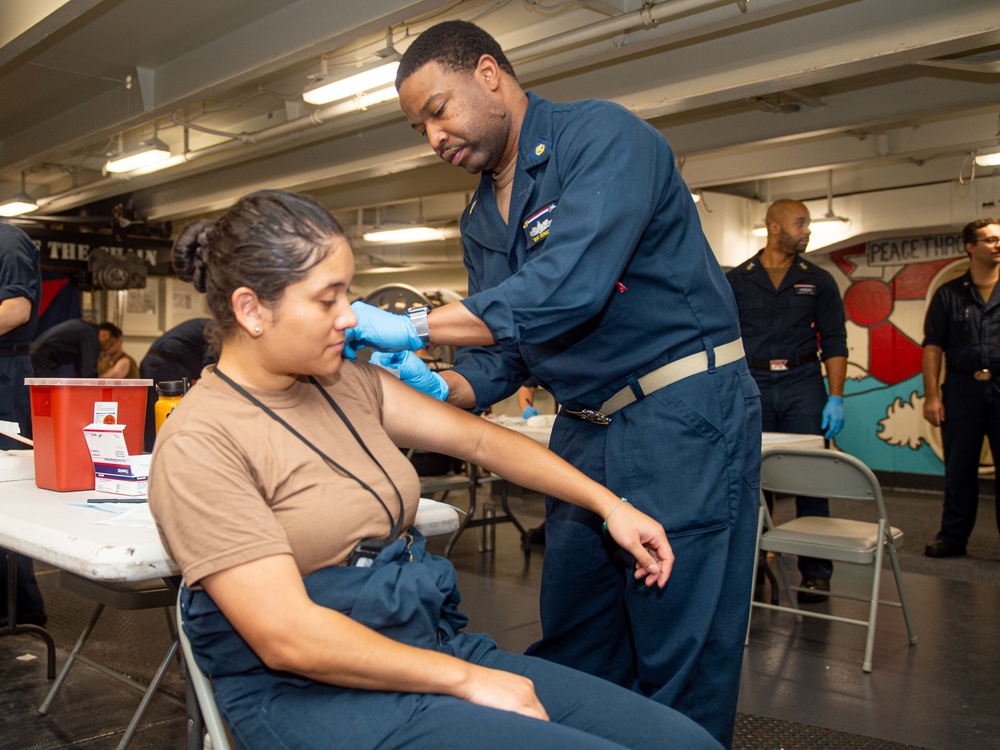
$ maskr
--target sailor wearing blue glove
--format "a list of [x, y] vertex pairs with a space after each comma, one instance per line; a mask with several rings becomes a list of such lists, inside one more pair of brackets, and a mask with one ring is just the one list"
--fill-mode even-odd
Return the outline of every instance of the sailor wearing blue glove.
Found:
[[843, 397], [837, 396], [829, 396], [823, 410], [822, 415], [821, 430], [824, 430], [824, 437], [828, 440], [834, 438], [842, 429], [844, 422]]
[[[428, 336], [422, 339], [410, 315], [399, 315], [387, 312], [359, 300], [354, 302], [351, 307], [358, 321], [356, 326], [348, 330], [344, 354], [349, 359], [355, 359], [357, 350], [371, 346], [377, 341], [380, 351], [415, 351], [425, 347], [429, 342]], [[423, 311], [423, 327], [426, 335], [426, 315], [428, 308], [415, 308]], [[417, 317], [418, 322], [422, 319]]]
[[[837, 284], [830, 273], [801, 258], [810, 238], [810, 217], [808, 209], [798, 201], [778, 200], [768, 208], [765, 221], [768, 233], [766, 246], [752, 258], [728, 272], [727, 278], [735, 293], [745, 349], [754, 379], [762, 393], [762, 430], [806, 434], [821, 434], [828, 440], [838, 435], [844, 424], [843, 393], [847, 364], [847, 351], [844, 306]], [[833, 565], [830, 561], [799, 557], [802, 586], [813, 591], [799, 593], [798, 602], [813, 603], [825, 600]], [[797, 516], [829, 516], [828, 499], [797, 497]], [[829, 389], [829, 398], [824, 384], [820, 358], [825, 365]]]
[[534, 395], [537, 388], [537, 382], [532, 378], [519, 388], [517, 396], [518, 407], [522, 409], [522, 419], [526, 420], [531, 417], [540, 415], [540, 411], [534, 407]]
[[[479, 176], [479, 183], [461, 219], [463, 254], [470, 281], [467, 299], [408, 315], [419, 338], [425, 322], [431, 343], [456, 347], [455, 367], [440, 374], [449, 386], [448, 403], [481, 412], [511, 395], [532, 376], [562, 406], [552, 428], [552, 448], [578, 468], [656, 518], [682, 548], [668, 588], [654, 596], [631, 580], [614, 545], [609, 544], [600, 518], [552, 497], [546, 498], [545, 564], [540, 597], [542, 638], [528, 653], [603, 677], [687, 713], [727, 746], [732, 742], [754, 555], [760, 446], [758, 392], [743, 357], [736, 307], [663, 135], [630, 112], [610, 102], [553, 103], [523, 90], [497, 41], [469, 22], [449, 21], [425, 30], [404, 52], [397, 75], [398, 102], [411, 127], [448, 163]], [[360, 321], [351, 344], [391, 350], [415, 349], [411, 330], [383, 335], [382, 323], [355, 309]], [[719, 432], [693, 430], [688, 417]]]
[[449, 387], [442, 377], [429, 369], [425, 362], [413, 352], [372, 352], [371, 363], [398, 372], [401, 381], [414, 388], [441, 401], [446, 401], [449, 394]]

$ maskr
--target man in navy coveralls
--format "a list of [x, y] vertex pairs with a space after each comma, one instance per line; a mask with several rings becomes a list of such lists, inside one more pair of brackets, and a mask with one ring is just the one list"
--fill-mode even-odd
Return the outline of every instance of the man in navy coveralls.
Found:
[[482, 177], [460, 223], [470, 296], [461, 302], [395, 316], [355, 302], [359, 325], [348, 334], [352, 346], [413, 350], [428, 342], [459, 345], [455, 368], [441, 374], [450, 403], [480, 411], [512, 394], [531, 376], [562, 405], [551, 434], [550, 449], [663, 524], [677, 558], [665, 590], [651, 590], [633, 580], [632, 565], [602, 531], [602, 519], [552, 498], [546, 498], [546, 547], [541, 596], [542, 638], [528, 652], [623, 684], [691, 716], [727, 746], [732, 740], [751, 582], [759, 485], [760, 433], [759, 393], [745, 363], [733, 295], [702, 231], [696, 209], [663, 136], [629, 111], [609, 102], [552, 103], [523, 91], [496, 40], [471, 23], [449, 21], [425, 31], [405, 53], [397, 77], [401, 108], [411, 124], [444, 160]]

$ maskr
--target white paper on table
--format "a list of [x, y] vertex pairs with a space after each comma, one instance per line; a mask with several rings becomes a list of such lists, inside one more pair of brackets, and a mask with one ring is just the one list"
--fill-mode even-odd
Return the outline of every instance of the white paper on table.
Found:
[[[155, 522], [151, 514], [148, 504], [127, 504], [128, 509], [111, 517], [103, 518], [95, 523], [104, 525], [152, 529], [156, 528]], [[100, 505], [109, 505], [107, 504], [97, 504]]]

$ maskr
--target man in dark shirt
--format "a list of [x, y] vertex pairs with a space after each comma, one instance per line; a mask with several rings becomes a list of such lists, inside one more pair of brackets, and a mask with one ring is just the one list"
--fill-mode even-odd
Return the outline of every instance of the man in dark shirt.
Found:
[[98, 325], [80, 320], [68, 320], [51, 327], [39, 336], [31, 345], [31, 361], [36, 377], [50, 378], [58, 376], [60, 368], [64, 365], [72, 365], [74, 373], [71, 377], [84, 378], [98, 378], [97, 361], [103, 350], [99, 338]]
[[[978, 466], [984, 437], [988, 438], [994, 458], [1000, 456], [1000, 291], [996, 290], [1000, 266], [1000, 220], [988, 218], [972, 222], [963, 228], [963, 238], [970, 263], [969, 272], [937, 289], [926, 314], [923, 365], [924, 397], [923, 415], [933, 426], [941, 426], [945, 461], [945, 494], [941, 528], [934, 541], [926, 546], [925, 554], [931, 558], [965, 556], [967, 542], [975, 524], [979, 492]], [[999, 473], [995, 480], [997, 523], [1000, 529], [1000, 477]], [[944, 385], [940, 386], [942, 354], [946, 363], [947, 376]]]
[[[39, 251], [23, 230], [0, 222], [0, 420], [18, 423], [22, 435], [30, 436], [30, 394], [23, 380], [33, 375], [28, 346], [35, 334], [41, 296], [41, 276]], [[35, 580], [32, 559], [17, 554], [17, 624], [44, 625], [47, 620], [41, 593]], [[7, 559], [5, 550], [0, 550], [0, 626], [7, 624]], [[24, 444], [0, 435], [0, 450], [23, 448]]]
[[[792, 200], [778, 200], [768, 207], [765, 220], [768, 232], [766, 246], [751, 259], [726, 273], [736, 298], [744, 344], [753, 377], [761, 391], [763, 430], [804, 434], [823, 434], [829, 441], [843, 428], [843, 392], [846, 375], [847, 353], [844, 306], [837, 284], [829, 273], [802, 258], [810, 237], [810, 213], [803, 203]], [[802, 579], [798, 600], [806, 604], [825, 600], [833, 567], [830, 561], [800, 556], [798, 564]], [[797, 497], [796, 504], [797, 516], [829, 516], [829, 506], [826, 498]], [[824, 386], [820, 358], [825, 363], [829, 386], [829, 397]]]

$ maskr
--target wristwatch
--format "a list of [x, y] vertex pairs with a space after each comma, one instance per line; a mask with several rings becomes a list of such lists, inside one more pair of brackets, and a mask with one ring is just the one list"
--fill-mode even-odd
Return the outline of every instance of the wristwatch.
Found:
[[407, 315], [416, 330], [417, 334], [425, 348], [431, 345], [428, 320], [428, 314], [431, 308], [425, 305], [410, 307], [407, 311]]

